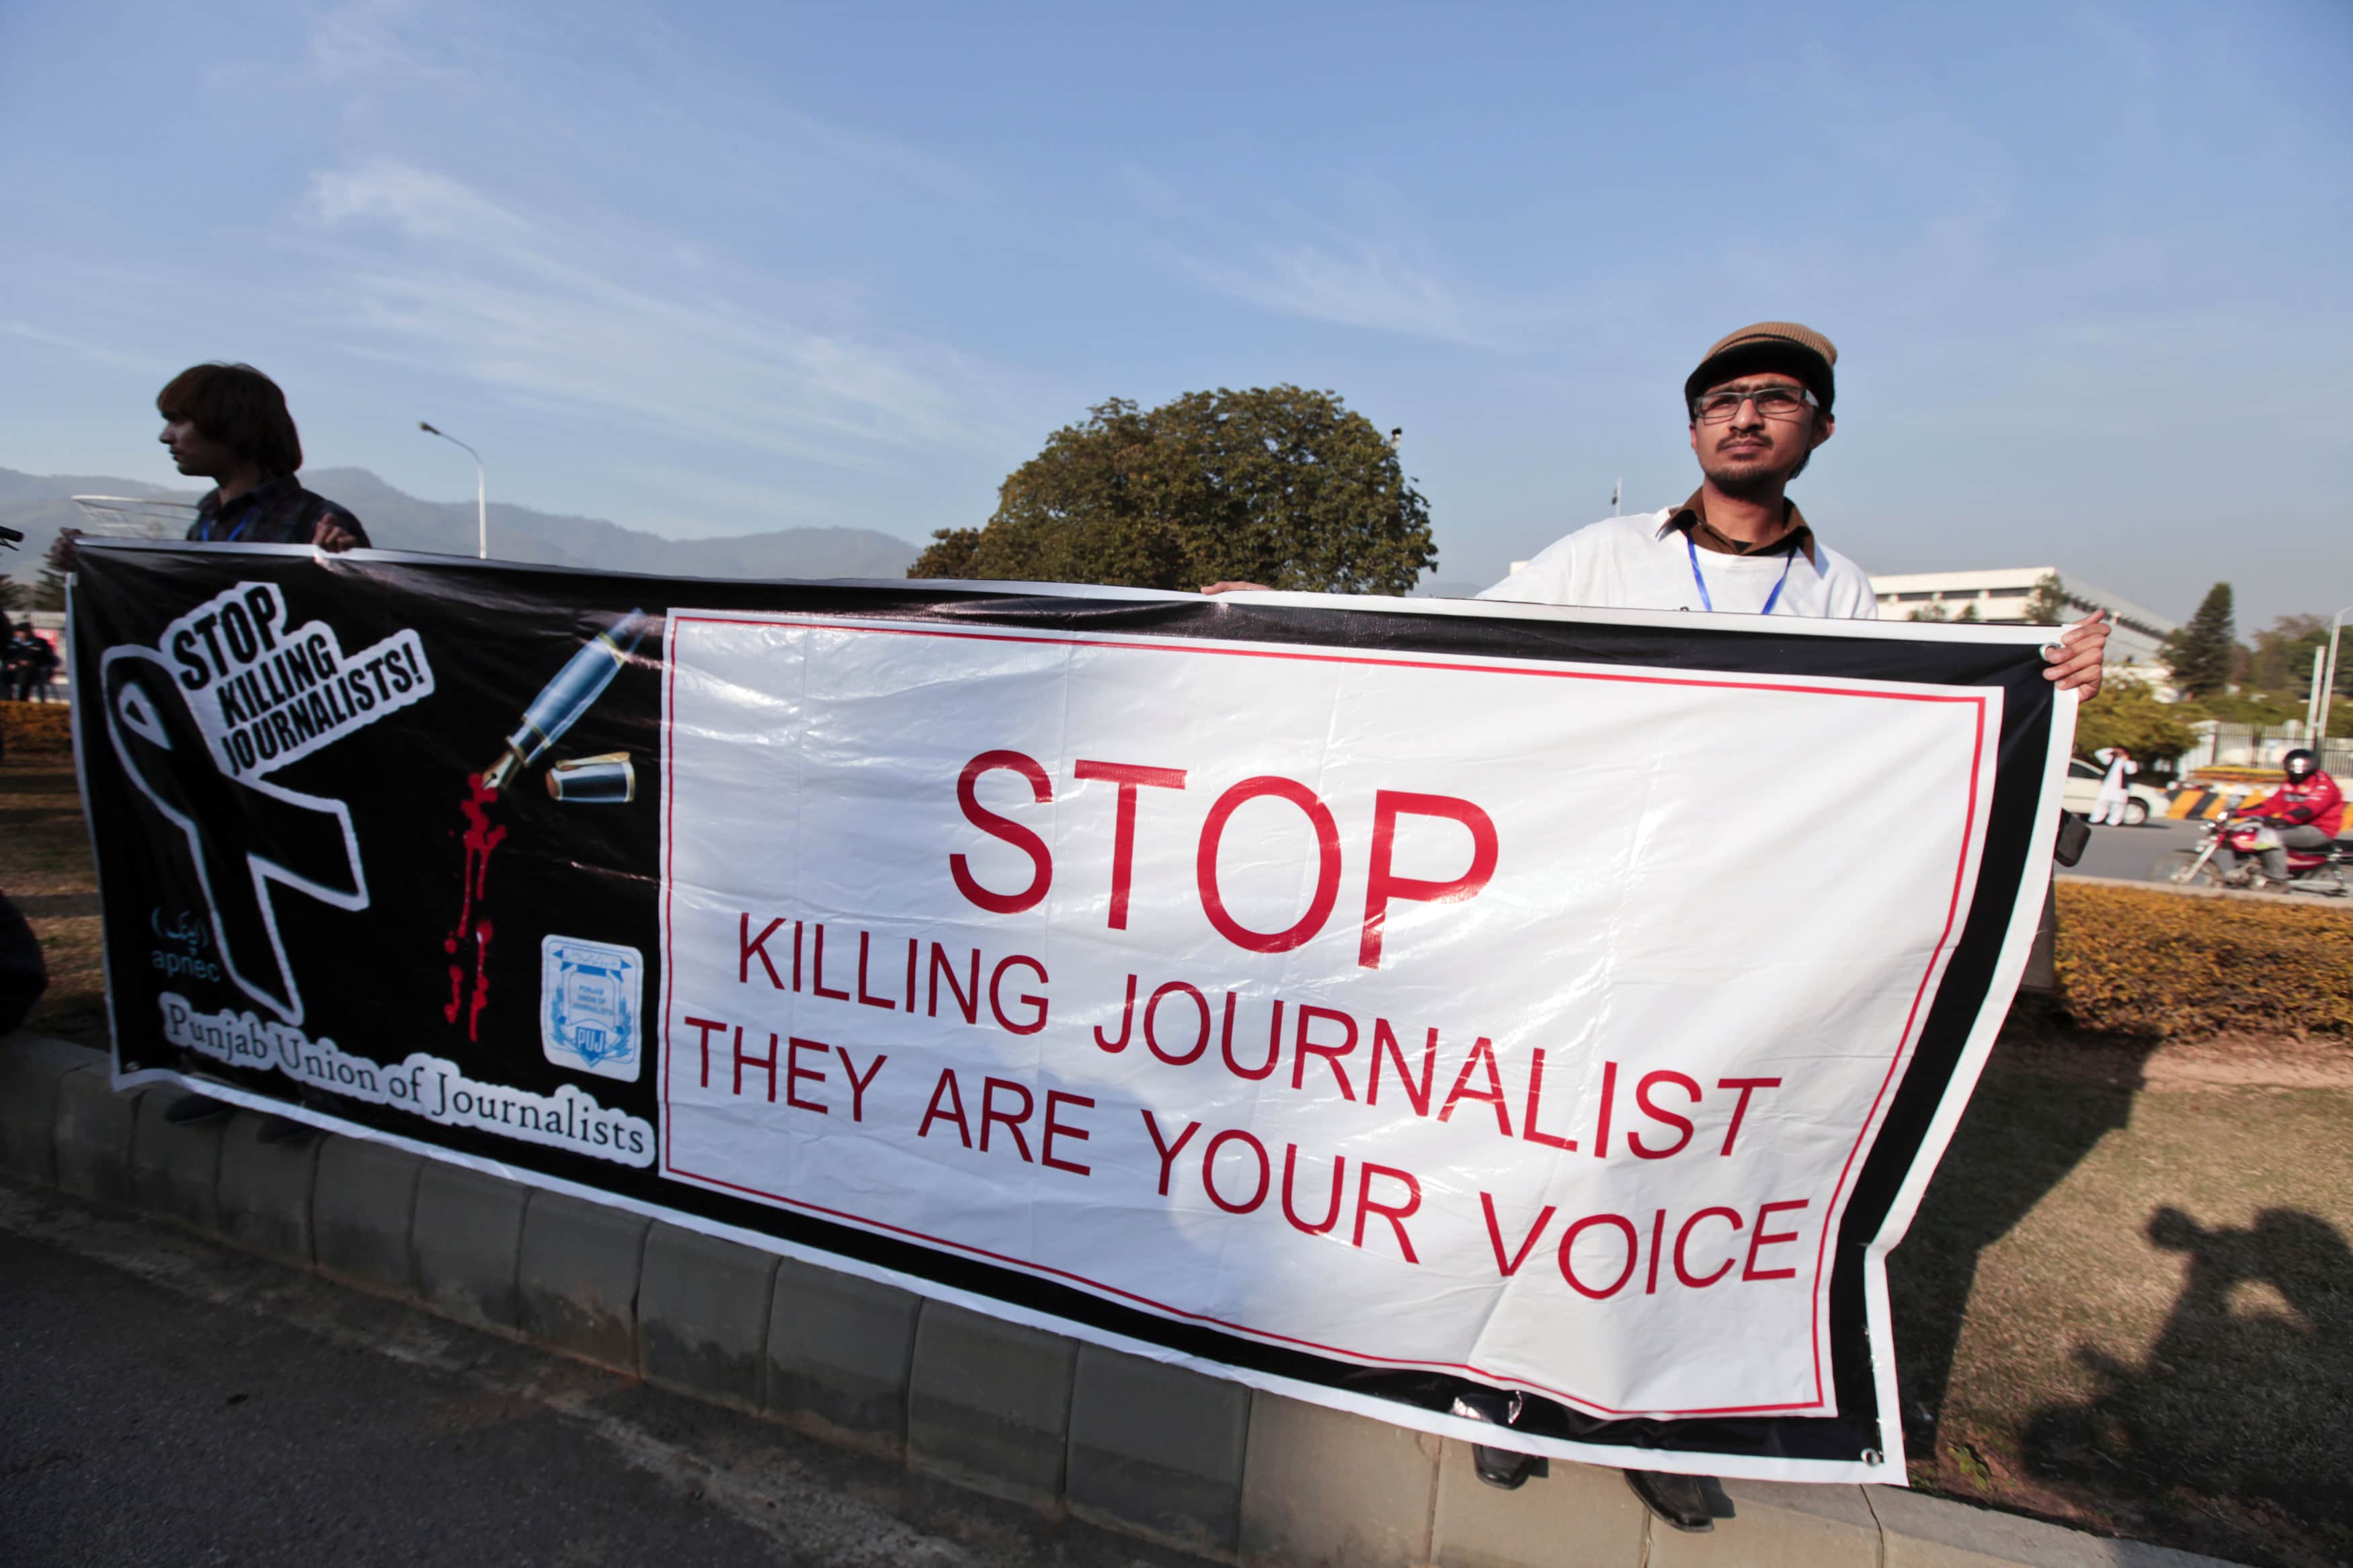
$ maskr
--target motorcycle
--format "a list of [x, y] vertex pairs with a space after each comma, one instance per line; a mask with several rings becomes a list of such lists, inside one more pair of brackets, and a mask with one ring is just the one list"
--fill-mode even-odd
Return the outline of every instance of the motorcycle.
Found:
[[[2260, 819], [2222, 817], [2203, 824], [2204, 839], [2199, 847], [2173, 851], [2152, 864], [2147, 879], [2182, 885], [2200, 885], [2222, 888], [2260, 888], [2268, 884], [2260, 868], [2260, 857], [2265, 849], [2282, 847], [2275, 830]], [[2353, 863], [2353, 840], [2339, 837], [2319, 849], [2285, 849], [2289, 880], [2277, 890], [2340, 898], [2353, 891], [2353, 882], [2348, 879], [2347, 868]], [[2227, 847], [2242, 858], [2235, 870], [2226, 874], [2215, 862], [2217, 852]]]

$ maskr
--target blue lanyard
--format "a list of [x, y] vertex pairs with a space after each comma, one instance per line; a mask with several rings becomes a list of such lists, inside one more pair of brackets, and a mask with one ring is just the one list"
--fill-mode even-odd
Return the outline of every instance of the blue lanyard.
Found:
[[[1702, 600], [1704, 609], [1713, 614], [1713, 604], [1697, 560], [1696, 550], [1691, 533], [1686, 531], [1684, 535], [1693, 576]], [[1758, 614], [1770, 616], [1785, 585], [1797, 552], [1793, 547], [1786, 556], [1783, 570]]]
[[206, 523], [204, 542], [237, 542], [258, 512], [258, 502], [252, 500], [248, 491], [248, 496], [241, 499], [246, 500], [245, 514], [225, 540], [216, 539], [216, 532], [219, 518], [219, 508]]

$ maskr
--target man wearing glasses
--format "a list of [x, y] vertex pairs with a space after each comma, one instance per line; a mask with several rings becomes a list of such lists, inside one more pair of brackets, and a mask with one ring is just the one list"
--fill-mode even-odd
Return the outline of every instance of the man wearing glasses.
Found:
[[[1785, 489], [1834, 432], [1835, 346], [1825, 336], [1796, 322], [1761, 322], [1734, 331], [1713, 345], [1683, 384], [1690, 443], [1702, 468], [1703, 483], [1683, 505], [1654, 513], [1607, 519], [1568, 534], [1478, 597], [1482, 599], [1593, 607], [1876, 619], [1878, 607], [1867, 575], [1856, 563], [1820, 542]], [[2046, 653], [2046, 677], [2087, 701], [2099, 692], [2108, 626], [2101, 611], [2074, 625]], [[1204, 588], [1209, 594], [1260, 588], [1256, 583], [1223, 582]]]
[[[1713, 344], [1683, 386], [1691, 443], [1704, 482], [1683, 504], [1657, 512], [1602, 520], [1557, 541], [1519, 570], [1478, 595], [1481, 599], [1589, 607], [1877, 619], [1877, 605], [1867, 575], [1856, 563], [1820, 542], [1785, 489], [1834, 432], [1835, 345], [1800, 323], [1773, 321], [1746, 326]], [[2046, 678], [2088, 700], [2098, 692], [2108, 626], [2100, 612], [2070, 627], [2058, 644], [2045, 649]], [[1701, 1478], [1629, 1469], [1628, 1481], [1651, 1512], [1681, 1531], [1712, 1529], [1706, 1484]], [[1518, 1487], [1535, 1471], [1532, 1457], [1483, 1445], [1472, 1450], [1480, 1479], [1506, 1489]], [[1500, 1396], [1463, 1398], [1454, 1413], [1506, 1425], [1517, 1402]], [[1257, 587], [1253, 584], [1220, 583], [1204, 590], [1214, 593]]]
[[[1713, 344], [1683, 385], [1691, 442], [1704, 481], [1683, 505], [1654, 513], [1605, 520], [1568, 534], [1479, 598], [1588, 606], [1877, 619], [1877, 605], [1866, 573], [1820, 541], [1785, 489], [1834, 432], [1835, 347], [1825, 336], [1796, 322], [1761, 322], [1741, 329]], [[2045, 650], [2048, 678], [2088, 699], [2098, 691], [2108, 626], [2097, 613], [2068, 629], [2060, 644]], [[1629, 1469], [1626, 1479], [1651, 1510], [1679, 1530], [1707, 1530], [1712, 1523], [1704, 1485], [1698, 1478]], [[1533, 1467], [1526, 1456], [1482, 1447], [1474, 1455], [1481, 1478], [1506, 1489], [1519, 1485]]]
[[[1836, 348], [1825, 336], [1796, 322], [1760, 322], [1739, 330], [1715, 343], [1683, 384], [1691, 442], [1704, 482], [1683, 504], [1660, 512], [1605, 520], [1566, 536], [1479, 596], [1483, 599], [1588, 606], [1876, 619], [1877, 606], [1867, 574], [1854, 563], [1820, 542], [1785, 489], [1833, 433]], [[2098, 692], [2108, 628], [2102, 612], [2073, 626], [2046, 655], [2046, 676], [2087, 700]]]

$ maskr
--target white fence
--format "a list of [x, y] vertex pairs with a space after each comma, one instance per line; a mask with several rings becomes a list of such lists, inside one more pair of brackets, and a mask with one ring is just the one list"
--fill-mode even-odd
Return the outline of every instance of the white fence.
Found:
[[2319, 743], [2306, 738], [2300, 721], [2269, 727], [2207, 721], [2191, 726], [2200, 738], [2192, 749], [2179, 760], [2182, 773], [2204, 766], [2277, 767], [2287, 751], [2306, 746], [2319, 752], [2324, 769], [2338, 778], [2353, 776], [2353, 740], [2334, 739]]

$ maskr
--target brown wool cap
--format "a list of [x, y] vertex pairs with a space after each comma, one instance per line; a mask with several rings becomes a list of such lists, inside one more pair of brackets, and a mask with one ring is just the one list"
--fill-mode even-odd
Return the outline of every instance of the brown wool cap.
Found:
[[1715, 343], [1684, 384], [1684, 404], [1687, 416], [1694, 400], [1709, 387], [1756, 371], [1775, 371], [1797, 376], [1811, 392], [1823, 413], [1830, 413], [1834, 399], [1836, 347], [1827, 337], [1799, 323], [1767, 321], [1741, 328]]

